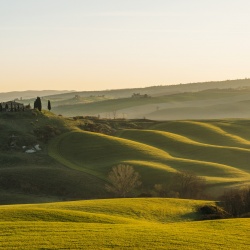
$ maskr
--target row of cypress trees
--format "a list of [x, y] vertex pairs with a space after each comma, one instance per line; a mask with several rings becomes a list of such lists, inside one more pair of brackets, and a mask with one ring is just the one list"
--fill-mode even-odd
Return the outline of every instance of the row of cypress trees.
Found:
[[[42, 105], [41, 98], [39, 97], [37, 97], [34, 103], [34, 109], [38, 109], [40, 112], [42, 109]], [[48, 106], [47, 107], [50, 112], [51, 109], [51, 103], [49, 99], [48, 102]]]

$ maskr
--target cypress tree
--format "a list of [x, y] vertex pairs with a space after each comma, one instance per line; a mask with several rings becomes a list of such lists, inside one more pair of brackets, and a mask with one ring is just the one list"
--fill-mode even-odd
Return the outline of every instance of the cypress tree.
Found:
[[37, 97], [34, 103], [34, 109], [38, 109], [40, 112], [42, 109], [42, 105], [40, 97]]
[[51, 108], [51, 103], [49, 99], [48, 101], [48, 109], [50, 112]]
[[42, 109], [42, 105], [40, 97], [37, 97], [38, 103], [38, 110], [41, 111]]
[[0, 112], [2, 112], [3, 111], [2, 104], [1, 102], [0, 104]]

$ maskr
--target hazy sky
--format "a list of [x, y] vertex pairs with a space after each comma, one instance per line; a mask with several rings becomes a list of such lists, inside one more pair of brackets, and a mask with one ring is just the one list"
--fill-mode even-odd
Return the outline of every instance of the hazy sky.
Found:
[[0, 0], [0, 92], [16, 90], [39, 89], [66, 89], [85, 90], [142, 87], [154, 85], [163, 85], [203, 81], [233, 79], [250, 77], [250, 0], [114, 0]]

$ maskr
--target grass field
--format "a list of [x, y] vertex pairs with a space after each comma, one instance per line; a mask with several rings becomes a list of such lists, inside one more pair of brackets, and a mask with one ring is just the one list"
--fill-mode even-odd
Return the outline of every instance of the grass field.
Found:
[[[50, 139], [66, 132], [71, 131], [77, 128], [78, 123], [72, 120], [57, 116], [52, 113], [44, 111], [43, 113], [31, 111], [16, 113], [1, 113], [0, 118], [0, 204], [30, 203], [39, 202], [57, 201], [64, 199], [85, 199], [102, 197], [107, 194], [103, 189], [103, 184], [97, 181], [94, 176], [68, 168], [56, 161], [48, 155], [48, 142], [44, 140], [43, 135], [51, 131], [48, 136]], [[33, 154], [27, 154], [22, 147], [26, 145], [26, 149], [32, 148], [35, 144], [39, 144], [42, 150]], [[14, 134], [16, 142], [14, 148], [10, 148], [10, 141]], [[37, 134], [33, 131], [42, 131]], [[44, 129], [49, 127], [49, 130]]]
[[[140, 173], [143, 186], [135, 195], [152, 190], [154, 185], [171, 181], [172, 174], [179, 170], [189, 170], [205, 178], [208, 184], [207, 194], [217, 198], [227, 188], [237, 187], [250, 184], [250, 169], [249, 165], [250, 149], [250, 119], [191, 120], [165, 121], [99, 119], [99, 125], [88, 118], [66, 118], [47, 112], [30, 111], [23, 113], [0, 113], [0, 204], [10, 204], [0, 206], [0, 249], [173, 249], [250, 249], [250, 219], [234, 219], [207, 221], [199, 221], [199, 216], [196, 211], [197, 206], [215, 202], [190, 200], [149, 198], [90, 200], [80, 201], [84, 199], [111, 197], [104, 187], [109, 172], [113, 166], [122, 163], [131, 165]], [[211, 108], [221, 110], [227, 114], [227, 110], [236, 112], [243, 107], [248, 108], [248, 101], [244, 101], [250, 93], [241, 90], [234, 91], [226, 90], [219, 93], [210, 90], [197, 93], [181, 94], [140, 99], [123, 98], [102, 101], [107, 97], [97, 97], [95, 102], [87, 104], [77, 104], [81, 113], [83, 107], [87, 107], [91, 114], [113, 112], [115, 107], [123, 112], [132, 109], [135, 115], [139, 112], [151, 112], [152, 116], [160, 114], [177, 114], [178, 108], [185, 113], [193, 111], [197, 114], [212, 111], [210, 106], [206, 109], [197, 106], [206, 105], [213, 99], [215, 106]], [[94, 128], [101, 125], [110, 127], [113, 135], [83, 131], [89, 124]], [[22, 146], [33, 147], [37, 142], [43, 150], [31, 155], [25, 153]], [[180, 107], [171, 111], [171, 106], [185, 102], [187, 109]], [[238, 106], [224, 106], [231, 100], [238, 103]], [[79, 101], [90, 102], [96, 97], [86, 97]], [[64, 111], [70, 113], [75, 105], [69, 105]], [[16, 141], [14, 147], [9, 146], [14, 137]], [[73, 104], [76, 100], [68, 98], [69, 104]], [[195, 104], [198, 112], [191, 106]], [[79, 200], [69, 202], [64, 200]], [[58, 103], [65, 103], [58, 99]]]
[[121, 130], [117, 132], [116, 136], [111, 136], [88, 132], [80, 130], [64, 134], [53, 141], [50, 145], [49, 152], [52, 157], [68, 167], [93, 175], [105, 181], [106, 176], [113, 166], [122, 163], [133, 165], [142, 177], [142, 180], [145, 186], [153, 186], [154, 184], [167, 182], [171, 176], [172, 173], [178, 170], [186, 170], [194, 172], [199, 175], [205, 177], [211, 189], [211, 195], [223, 193], [223, 188], [227, 188], [239, 185], [246, 185], [250, 183], [250, 169], [249, 164], [250, 148], [248, 120], [211, 120], [209, 121], [183, 121], [159, 122], [152, 125], [147, 130], [129, 129]]
[[[175, 121], [159, 122], [153, 121], [143, 125], [147, 129], [121, 129], [113, 136], [84, 131], [79, 128], [84, 121], [61, 118], [48, 112], [43, 114], [36, 113], [12, 114], [4, 114], [0, 122], [2, 145], [8, 145], [9, 138], [13, 133], [19, 137], [17, 143], [19, 147], [37, 142], [37, 135], [30, 132], [47, 126], [54, 127], [58, 130], [58, 135], [54, 135], [49, 147], [45, 142], [41, 142], [42, 151], [34, 155], [23, 154], [20, 149], [15, 152], [1, 151], [0, 164], [1, 179], [0, 186], [4, 188], [4, 194], [1, 198], [1, 203], [15, 203], [15, 201], [31, 202], [36, 194], [43, 197], [37, 197], [37, 201], [46, 200], [46, 196], [50, 196], [49, 200], [58, 200], [58, 197], [85, 198], [94, 198], [107, 196], [107, 192], [103, 189], [108, 173], [114, 165], [121, 163], [129, 164], [135, 167], [140, 174], [145, 187], [151, 187], [156, 184], [169, 182], [173, 172], [180, 170], [188, 170], [206, 178], [210, 187], [209, 194], [213, 195], [223, 193], [223, 188], [249, 184], [250, 180], [250, 172], [248, 162], [250, 150], [250, 120], [217, 120]], [[125, 127], [131, 123], [123, 121]], [[30, 199], [22, 195], [31, 195]], [[134, 126], [136, 122], [144, 121], [133, 121]]]
[[250, 219], [237, 219], [214, 221], [197, 221], [199, 216], [195, 211], [195, 207], [209, 202], [202, 201], [169, 199], [157, 199], [150, 198], [146, 199], [118, 199], [52, 203], [48, 204], [0, 206], [0, 249], [112, 249], [172, 249], [249, 249], [250, 245], [249, 239], [250, 227]]
[[[96, 122], [85, 119], [70, 119], [56, 116], [49, 112], [28, 112], [30, 113], [2, 114], [0, 121], [0, 135], [2, 149], [0, 153], [0, 172], [1, 176], [0, 183], [1, 193], [0, 204], [27, 203], [46, 201], [57, 201], [61, 199], [79, 199], [109, 197], [109, 193], [104, 189], [107, 176], [112, 167], [121, 163], [132, 165], [140, 174], [143, 185], [137, 194], [146, 190], [151, 190], [155, 184], [169, 183], [173, 173], [180, 170], [189, 170], [205, 178], [208, 184], [207, 194], [215, 198], [222, 194], [225, 188], [248, 185], [250, 181], [250, 169], [249, 165], [250, 147], [250, 121], [241, 119], [168, 121], [163, 122], [143, 120], [105, 120], [99, 119], [99, 123], [107, 124], [113, 128], [116, 132], [113, 136], [90, 132], [82, 130], [83, 124]], [[32, 155], [23, 153], [22, 145], [34, 145], [38, 140], [43, 150]], [[8, 146], [9, 141], [13, 134], [17, 136], [17, 149], [11, 149], [5, 150], [4, 145]], [[44, 141], [44, 134], [49, 133], [49, 142]], [[134, 129], [125, 129], [130, 126]], [[42, 131], [37, 134], [33, 131]]]

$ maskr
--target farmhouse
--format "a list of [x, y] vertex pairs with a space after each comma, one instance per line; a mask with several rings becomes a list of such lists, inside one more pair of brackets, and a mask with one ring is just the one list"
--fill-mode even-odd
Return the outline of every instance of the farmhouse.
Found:
[[24, 108], [24, 104], [16, 102], [17, 101], [7, 101], [9, 102], [4, 102], [0, 103], [1, 107], [0, 106], [0, 110], [8, 112], [13, 111], [23, 111], [25, 107]]
[[148, 98], [151, 97], [147, 94], [133, 93], [132, 98]]

